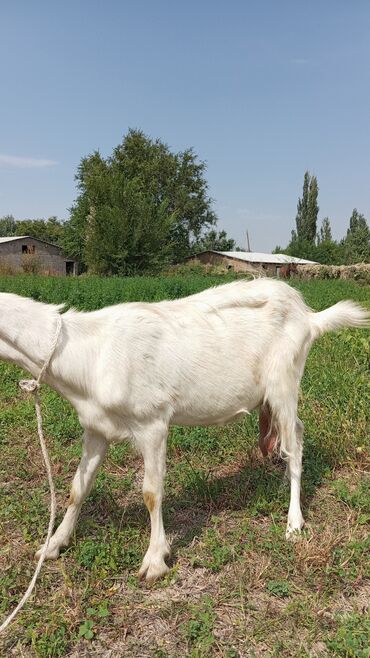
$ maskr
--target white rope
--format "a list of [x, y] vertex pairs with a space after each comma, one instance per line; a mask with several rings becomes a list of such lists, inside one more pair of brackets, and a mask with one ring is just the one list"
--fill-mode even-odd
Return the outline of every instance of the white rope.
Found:
[[43, 366], [36, 380], [20, 380], [19, 385], [23, 391], [33, 393], [35, 397], [35, 407], [37, 420], [38, 432], [42, 454], [47, 472], [51, 498], [50, 507], [50, 517], [47, 536], [45, 543], [43, 547], [32, 579], [27, 590], [16, 607], [3, 623], [0, 627], [0, 634], [4, 631], [24, 605], [30, 597], [46, 556], [47, 551], [54, 526], [56, 510], [56, 498], [50, 462], [43, 434], [41, 410], [39, 392], [41, 380], [53, 356], [61, 330], [62, 322], [61, 316], [58, 314], [57, 323], [57, 328], [53, 342], [48, 357]]

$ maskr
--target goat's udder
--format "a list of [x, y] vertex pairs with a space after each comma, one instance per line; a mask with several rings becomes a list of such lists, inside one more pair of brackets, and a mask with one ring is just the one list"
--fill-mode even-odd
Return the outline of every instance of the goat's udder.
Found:
[[276, 428], [272, 424], [272, 420], [271, 411], [268, 405], [260, 407], [259, 418], [259, 445], [264, 458], [273, 452], [277, 444], [277, 432]]

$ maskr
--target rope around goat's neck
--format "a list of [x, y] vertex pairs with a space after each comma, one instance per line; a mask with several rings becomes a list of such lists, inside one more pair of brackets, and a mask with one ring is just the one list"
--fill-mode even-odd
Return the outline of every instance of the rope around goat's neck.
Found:
[[0, 634], [4, 631], [24, 605], [30, 597], [34, 588], [45, 558], [54, 526], [56, 510], [56, 501], [55, 490], [52, 475], [51, 466], [43, 434], [42, 421], [39, 392], [41, 380], [52, 359], [60, 335], [62, 324], [62, 318], [58, 313], [57, 320], [57, 327], [52, 345], [47, 359], [44, 363], [37, 378], [32, 380], [21, 380], [19, 383], [20, 388], [26, 392], [32, 392], [35, 397], [35, 406], [37, 421], [39, 439], [42, 453], [47, 473], [50, 490], [51, 499], [50, 508], [50, 517], [47, 536], [32, 579], [27, 590], [16, 607], [3, 623], [0, 627]]

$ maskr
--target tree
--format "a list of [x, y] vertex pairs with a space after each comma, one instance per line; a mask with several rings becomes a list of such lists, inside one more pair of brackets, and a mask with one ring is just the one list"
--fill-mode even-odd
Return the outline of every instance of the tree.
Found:
[[318, 189], [317, 178], [314, 176], [312, 176], [310, 181], [309, 190], [308, 211], [306, 231], [306, 239], [311, 241], [315, 241], [316, 237], [317, 227], [317, 221], [319, 209], [318, 202]]
[[352, 213], [346, 236], [342, 242], [344, 250], [345, 262], [347, 263], [366, 262], [366, 263], [370, 262], [370, 230], [364, 215], [358, 212], [356, 208], [355, 208]]
[[64, 225], [55, 215], [46, 219], [28, 219], [16, 221], [16, 235], [28, 235], [32, 237], [47, 241], [53, 244], [61, 245], [63, 238]]
[[10, 237], [16, 235], [17, 222], [12, 215], [8, 214], [0, 218], [0, 237]]
[[295, 236], [292, 236], [293, 240], [297, 239], [300, 242], [305, 241], [314, 243], [316, 237], [317, 227], [317, 218], [319, 209], [317, 201], [318, 197], [318, 189], [317, 178], [306, 171], [304, 175], [302, 198], [299, 198], [297, 206], [296, 225], [296, 231]]
[[155, 271], [169, 263], [169, 256], [171, 244], [169, 236], [174, 216], [169, 215], [165, 200], [160, 205], [154, 204], [152, 196], [140, 190], [136, 179], [129, 181], [120, 180], [118, 185], [111, 190], [106, 203], [91, 208], [89, 216], [84, 254], [89, 271], [106, 275], [114, 274], [129, 275], [146, 270]]
[[307, 218], [308, 210], [309, 184], [310, 180], [310, 176], [307, 170], [304, 175], [303, 189], [302, 198], [298, 199], [297, 207], [296, 224], [296, 231], [292, 230], [292, 241], [295, 241], [295, 239], [303, 239], [304, 226], [305, 218]]
[[322, 221], [322, 225], [320, 229], [320, 233], [318, 235], [318, 244], [325, 242], [332, 241], [332, 235], [330, 221], [328, 217], [325, 217]]
[[193, 243], [200, 239], [201, 231], [214, 225], [218, 219], [212, 209], [212, 201], [207, 194], [207, 184], [204, 177], [206, 163], [200, 162], [192, 149], [177, 153], [171, 152], [168, 146], [159, 140], [152, 140], [141, 131], [130, 129], [120, 145], [115, 148], [111, 156], [105, 159], [97, 152], [81, 160], [76, 177], [79, 193], [66, 226], [63, 241], [65, 250], [91, 269], [111, 274], [145, 270], [159, 263], [175, 262], [191, 253]]
[[211, 230], [204, 234], [194, 245], [194, 252], [197, 253], [208, 250], [223, 251], [232, 251], [236, 249], [236, 245], [234, 240], [228, 237], [226, 232], [227, 231], [223, 230], [218, 233], [215, 229], [211, 229]]
[[[280, 247], [280, 253], [285, 253], [285, 254], [299, 258], [315, 261], [317, 260], [317, 249], [315, 243], [309, 240], [299, 240], [296, 231], [292, 230], [291, 236], [291, 240], [286, 249], [281, 250]], [[279, 252], [275, 250], [275, 253], [279, 253]]]
[[302, 198], [298, 199], [296, 222], [296, 230], [292, 231], [290, 244], [283, 250], [279, 245], [275, 249], [275, 253], [284, 252], [289, 255], [319, 262], [319, 263], [336, 265], [345, 263], [350, 264], [358, 262], [370, 263], [370, 229], [364, 216], [355, 209], [352, 213], [346, 237], [339, 242], [333, 240], [329, 218], [325, 217], [322, 221], [322, 225], [315, 239], [318, 210], [317, 200], [318, 196], [318, 189], [316, 177], [312, 176], [306, 171], [304, 177]]
[[320, 263], [327, 264], [341, 264], [344, 258], [342, 246], [332, 238], [331, 226], [329, 218], [325, 217], [322, 221], [322, 224], [319, 232], [317, 236], [317, 243], [313, 251], [314, 258], [313, 259]]

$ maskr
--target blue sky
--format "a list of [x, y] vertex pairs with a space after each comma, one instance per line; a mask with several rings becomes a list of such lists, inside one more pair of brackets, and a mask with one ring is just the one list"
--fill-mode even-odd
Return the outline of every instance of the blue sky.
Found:
[[0, 23], [0, 216], [10, 212], [17, 218], [66, 217], [76, 195], [74, 176], [81, 157], [98, 148], [105, 157], [119, 143], [129, 127], [139, 128], [153, 137], [160, 137], [175, 151], [192, 146], [201, 159], [206, 161], [210, 195], [214, 198], [220, 225], [243, 247], [247, 227], [254, 250], [269, 251], [278, 243], [284, 245], [289, 241], [305, 169], [318, 176], [320, 217], [330, 216], [335, 238], [344, 236], [353, 207], [370, 217], [370, 3], [366, 0], [312, 0], [308, 3], [298, 0], [193, 1], [181, 2], [68, 0], [61, 2], [2, 0]]

